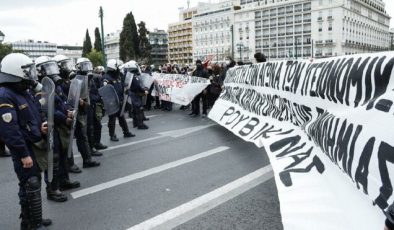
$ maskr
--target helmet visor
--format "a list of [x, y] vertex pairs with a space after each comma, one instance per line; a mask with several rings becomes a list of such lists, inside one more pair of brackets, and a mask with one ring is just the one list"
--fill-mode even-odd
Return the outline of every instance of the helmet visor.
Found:
[[67, 60], [60, 62], [60, 64], [59, 65], [62, 70], [69, 72], [71, 72], [73, 67], [72, 62], [71, 60]]
[[33, 80], [37, 81], [38, 79], [38, 77], [35, 64], [34, 63], [20, 67], [22, 68], [24, 73], [25, 73], [25, 78], [29, 80]]
[[93, 67], [91, 62], [84, 62], [80, 63], [80, 70], [84, 72], [86, 72], [93, 71]]
[[59, 73], [60, 75], [59, 70], [57, 63], [53, 62], [49, 62], [44, 64], [40, 67], [44, 69], [47, 76], [54, 75], [58, 75]]

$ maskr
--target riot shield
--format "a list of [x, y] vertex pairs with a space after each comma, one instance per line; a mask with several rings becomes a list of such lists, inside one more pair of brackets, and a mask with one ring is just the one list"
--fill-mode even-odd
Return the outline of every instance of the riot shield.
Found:
[[39, 102], [42, 102], [41, 106], [46, 115], [47, 119], [47, 126], [48, 130], [47, 137], [47, 142], [48, 162], [48, 178], [49, 182], [52, 182], [53, 178], [53, 170], [54, 164], [53, 166], [54, 156], [54, 109], [55, 87], [56, 87], [54, 83], [50, 78], [46, 77], [44, 77], [41, 82], [42, 86], [43, 86], [42, 91], [42, 99], [44, 99]]
[[87, 99], [89, 95], [89, 88], [88, 75], [78, 75], [74, 78], [80, 80], [82, 82], [81, 89], [80, 98], [83, 99]]
[[141, 85], [142, 88], [145, 88], [150, 89], [150, 88], [152, 85], [154, 81], [154, 80], [153, 76], [150, 75], [146, 73], [142, 73], [140, 77]]
[[118, 112], [119, 110], [119, 99], [115, 89], [112, 85], [108, 84], [100, 88], [99, 89], [99, 94], [102, 98], [106, 112], [108, 115], [112, 115]]
[[134, 75], [132, 73], [128, 72], [126, 75], [124, 85], [125, 85], [124, 90], [124, 97], [121, 111], [120, 116], [123, 116], [124, 114], [125, 109], [128, 98], [128, 92], [131, 86]]
[[82, 81], [77, 78], [74, 78], [71, 82], [69, 92], [67, 103], [73, 108], [73, 119], [71, 127], [70, 137], [69, 138], [68, 155], [69, 159], [72, 155], [72, 150], [74, 135], [74, 130], [76, 125], [78, 112], [79, 103], [82, 87]]

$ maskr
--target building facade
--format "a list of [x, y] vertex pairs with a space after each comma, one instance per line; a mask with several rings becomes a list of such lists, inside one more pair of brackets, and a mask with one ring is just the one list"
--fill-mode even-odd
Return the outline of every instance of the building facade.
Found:
[[54, 57], [57, 53], [57, 45], [56, 43], [52, 43], [45, 41], [41, 41], [27, 40], [25, 41], [21, 41], [13, 42], [11, 43], [14, 51], [15, 50], [21, 51], [24, 53], [34, 60], [39, 57], [41, 56], [45, 56]]
[[57, 49], [56, 54], [59, 55], [64, 55], [68, 57], [72, 60], [74, 64], [76, 63], [78, 58], [82, 57], [82, 46], [76, 46], [60, 45], [62, 46], [57, 46]]
[[192, 64], [193, 62], [193, 38], [192, 19], [193, 15], [197, 14], [197, 9], [195, 6], [194, 8], [182, 9], [180, 11], [179, 18], [180, 22], [169, 24], [168, 31], [168, 55], [170, 63], [176, 63], [181, 65]]
[[235, 16], [234, 34], [235, 38], [236, 50], [235, 56], [236, 60], [249, 61], [253, 61], [255, 52], [260, 52], [265, 54], [270, 59], [306, 58], [311, 57], [312, 49], [312, 39], [311, 30], [312, 26], [311, 17], [312, 11], [311, 4], [311, 0], [281, 0], [277, 1], [259, 1], [251, 3], [248, 1], [241, 1], [242, 9]]
[[234, 37], [236, 46], [235, 58], [244, 61], [253, 59], [254, 52], [262, 52], [271, 60], [295, 58], [317, 58], [389, 50], [390, 38], [389, 30], [390, 18], [385, 11], [385, 5], [382, 0], [252, 0], [241, 0], [242, 10], [235, 12]]
[[156, 67], [168, 63], [168, 35], [166, 31], [162, 30], [155, 29], [154, 31], [149, 33], [149, 42], [151, 46], [151, 58], [152, 64]]
[[119, 59], [120, 57], [120, 30], [117, 31], [106, 35], [104, 39], [104, 46], [106, 57], [107, 60], [112, 59]]
[[381, 0], [346, 0], [341, 1], [326, 0], [312, 1], [312, 7], [314, 10], [312, 14], [312, 34], [316, 48], [315, 57], [327, 57], [332, 56], [374, 52], [388, 50], [390, 47], [390, 37], [389, 33], [390, 17], [385, 10], [385, 3]]
[[213, 62], [223, 61], [226, 56], [231, 56], [232, 44], [231, 28], [234, 22], [235, 7], [239, 5], [239, 1], [229, 0], [225, 0], [212, 4], [198, 4], [198, 13], [193, 16], [193, 61], [196, 61], [197, 59], [204, 60], [209, 56], [214, 56]]

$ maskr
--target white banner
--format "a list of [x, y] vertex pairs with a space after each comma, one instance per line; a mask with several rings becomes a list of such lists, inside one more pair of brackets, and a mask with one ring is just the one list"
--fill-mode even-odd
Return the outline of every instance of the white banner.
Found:
[[393, 67], [394, 63], [394, 52], [338, 57], [311, 61], [289, 62], [273, 62], [230, 69], [225, 80], [225, 89], [211, 111], [209, 117], [245, 140], [265, 148], [273, 167], [280, 200], [281, 212], [284, 229], [295, 230], [383, 229], [385, 217], [384, 210], [393, 202], [392, 185], [394, 174], [394, 109], [393, 105], [394, 95]]
[[153, 77], [155, 81], [155, 91], [156, 91], [153, 95], [159, 94], [160, 100], [169, 101], [178, 104], [183, 105], [187, 105], [193, 100], [195, 96], [202, 92], [210, 83], [209, 79], [206, 79], [198, 77], [194, 77], [186, 75], [176, 74], [162, 74], [154, 73]]

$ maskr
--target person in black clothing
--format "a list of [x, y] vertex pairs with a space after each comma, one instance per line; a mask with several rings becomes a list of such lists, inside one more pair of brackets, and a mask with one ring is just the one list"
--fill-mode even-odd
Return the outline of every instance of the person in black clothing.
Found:
[[226, 57], [225, 61], [225, 65], [220, 75], [219, 80], [221, 85], [223, 85], [224, 80], [225, 82], [226, 75], [228, 70], [236, 65], [236, 62], [229, 56], [227, 57]]
[[97, 155], [97, 150], [102, 150], [108, 148], [101, 143], [101, 133], [102, 129], [101, 120], [103, 116], [103, 103], [98, 91], [101, 85], [102, 79], [102, 73], [96, 67], [96, 71], [91, 76], [90, 74], [89, 83], [90, 109], [88, 117], [88, 138], [90, 146]]
[[[124, 92], [124, 87], [120, 77], [119, 62], [116, 60], [112, 59], [108, 61], [106, 74], [104, 76], [103, 85], [109, 84], [113, 85], [118, 95], [120, 104], [124, 103], [123, 102]], [[124, 116], [120, 116], [121, 111], [119, 109], [119, 112], [109, 116], [108, 126], [109, 130], [110, 140], [115, 142], [119, 140], [115, 134], [115, 128], [116, 118], [118, 118], [119, 122], [120, 125], [123, 131], [124, 137], [128, 138], [136, 136], [130, 132], [128, 126], [128, 125]]]
[[126, 71], [132, 73], [133, 77], [131, 85], [129, 91], [130, 98], [131, 98], [133, 114], [133, 126], [138, 128], [139, 129], [148, 129], [148, 126], [147, 126], [143, 123], [144, 119], [143, 106], [143, 102], [142, 97], [148, 94], [148, 91], [146, 90], [141, 86], [140, 77], [141, 74], [137, 64], [134, 60], [129, 62], [125, 63], [124, 67]]
[[256, 63], [262, 63], [266, 62], [266, 58], [265, 55], [259, 52], [255, 53], [254, 57], [256, 61]]
[[[207, 99], [206, 97], [207, 91], [205, 90], [199, 94], [193, 99], [192, 104], [192, 111], [189, 115], [193, 117], [196, 117], [200, 115], [200, 100], [202, 100], [203, 104], [203, 116], [205, 117], [207, 114]], [[209, 78], [208, 73], [203, 67], [201, 60], [197, 60], [196, 63], [196, 70], [193, 71], [192, 76], [194, 76], [208, 79]]]

